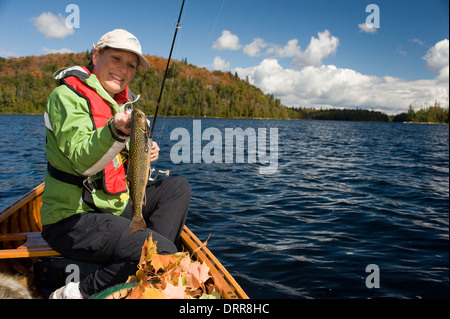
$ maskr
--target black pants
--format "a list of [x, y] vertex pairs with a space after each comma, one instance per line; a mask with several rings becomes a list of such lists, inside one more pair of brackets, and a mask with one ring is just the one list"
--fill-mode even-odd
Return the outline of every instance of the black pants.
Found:
[[50, 246], [62, 255], [72, 259], [103, 265], [98, 270], [80, 281], [80, 291], [86, 297], [99, 292], [113, 285], [125, 282], [129, 276], [135, 274], [145, 240], [152, 234], [153, 240], [157, 242], [157, 251], [161, 254], [172, 254], [177, 252], [177, 247], [181, 232], [186, 220], [190, 198], [190, 186], [185, 179], [178, 177], [172, 177], [148, 183], [146, 192], [147, 202], [143, 209], [143, 215], [148, 227], [148, 231], [140, 231], [130, 234], [129, 229], [132, 217], [132, 209], [130, 203], [120, 217], [112, 214], [92, 211], [74, 215], [55, 224], [43, 226], [42, 236]]

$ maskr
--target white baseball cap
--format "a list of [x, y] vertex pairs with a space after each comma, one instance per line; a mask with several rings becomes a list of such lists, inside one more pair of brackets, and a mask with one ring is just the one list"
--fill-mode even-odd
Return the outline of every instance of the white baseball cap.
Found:
[[122, 29], [115, 29], [115, 30], [108, 32], [102, 36], [95, 46], [96, 48], [100, 49], [105, 47], [109, 47], [115, 49], [128, 51], [136, 54], [140, 61], [139, 65], [145, 69], [149, 69], [150, 65], [148, 61], [142, 54], [141, 46], [138, 40], [134, 35], [127, 31]]

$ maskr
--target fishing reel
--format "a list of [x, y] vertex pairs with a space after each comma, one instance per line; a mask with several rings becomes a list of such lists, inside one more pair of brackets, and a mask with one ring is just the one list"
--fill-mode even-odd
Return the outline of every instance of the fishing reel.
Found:
[[150, 171], [149, 177], [149, 181], [154, 181], [158, 178], [159, 174], [162, 174], [166, 176], [164, 177], [169, 177], [170, 173], [170, 170], [158, 170], [158, 171], [155, 177], [151, 177], [151, 176], [156, 170], [155, 168], [151, 168]]
[[[152, 175], [156, 170], [155, 168], [151, 168], [151, 163], [150, 165], [150, 169], [149, 176], [148, 180], [150, 181], [154, 181], [158, 178], [159, 174], [163, 174], [165, 177], [169, 177], [170, 173], [170, 170], [158, 170], [155, 177], [152, 177]], [[149, 137], [148, 144], [148, 148], [151, 149], [152, 141], [151, 137], [150, 139]]]

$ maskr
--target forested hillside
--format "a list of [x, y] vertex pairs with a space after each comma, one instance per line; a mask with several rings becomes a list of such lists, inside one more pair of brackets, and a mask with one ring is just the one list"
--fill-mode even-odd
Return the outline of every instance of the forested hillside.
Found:
[[[271, 95], [266, 95], [259, 89], [242, 80], [235, 74], [211, 71], [191, 65], [185, 60], [171, 62], [165, 89], [161, 103], [161, 115], [171, 116], [218, 117], [284, 118], [289, 118], [288, 109], [280, 104], [280, 100], [275, 98]], [[80, 53], [58, 54], [4, 59], [0, 57], [0, 113], [43, 113], [45, 104], [48, 96], [57, 85], [52, 76], [54, 72], [63, 67], [78, 65], [85, 65], [91, 60], [91, 52]], [[147, 71], [139, 70], [130, 85], [131, 90], [142, 96], [137, 105], [149, 116], [154, 112], [159, 94], [167, 60], [156, 56], [147, 56], [152, 67]]]
[[[259, 89], [230, 72], [212, 71], [194, 66], [185, 59], [181, 61], [172, 61], [170, 66], [159, 115], [166, 116], [215, 117], [254, 118], [335, 120], [368, 121], [431, 122], [448, 123], [448, 110], [436, 105], [417, 111], [411, 106], [406, 112], [391, 117], [381, 112], [358, 109], [332, 109], [326, 110], [303, 107], [299, 108], [292, 108], [282, 105], [280, 100], [269, 94], [265, 94]], [[92, 51], [80, 53], [54, 54], [14, 58], [0, 58], [0, 113], [42, 114], [48, 97], [57, 84], [52, 75], [60, 68], [78, 65], [87, 65], [91, 58]], [[146, 56], [152, 67], [146, 71], [139, 69], [129, 87], [142, 98], [136, 103], [148, 116], [152, 116], [155, 110], [167, 61], [163, 58], [155, 56]]]

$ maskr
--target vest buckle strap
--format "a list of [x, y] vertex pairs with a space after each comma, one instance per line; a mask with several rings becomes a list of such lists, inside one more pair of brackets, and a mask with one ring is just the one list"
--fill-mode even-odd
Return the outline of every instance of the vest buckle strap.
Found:
[[94, 180], [92, 176], [89, 176], [85, 179], [84, 176], [77, 176], [60, 170], [54, 167], [48, 162], [48, 171], [51, 176], [56, 179], [62, 182], [68, 183], [83, 188], [83, 187], [87, 190], [92, 194], [95, 193], [96, 189], [103, 189], [103, 184], [102, 179]]
[[96, 192], [96, 188], [94, 186], [94, 182], [92, 178], [92, 176], [88, 176], [87, 178], [83, 180], [83, 184], [84, 188], [92, 194], [94, 194]]

